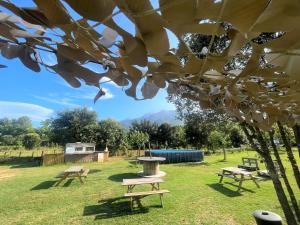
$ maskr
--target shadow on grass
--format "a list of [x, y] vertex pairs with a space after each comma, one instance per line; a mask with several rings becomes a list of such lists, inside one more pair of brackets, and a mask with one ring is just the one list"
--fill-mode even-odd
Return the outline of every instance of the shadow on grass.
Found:
[[236, 197], [241, 196], [243, 195], [235, 190], [236, 191], [234, 191], [223, 186], [222, 184], [218, 183], [214, 183], [212, 184], [208, 184], [206, 185], [213, 189], [229, 197]]
[[70, 185], [74, 180], [74, 178], [70, 178], [72, 179], [68, 179], [63, 185], [63, 187], [69, 187]]
[[14, 161], [3, 163], [5, 165], [10, 166], [10, 168], [24, 168], [37, 167], [39, 166], [39, 162], [34, 161], [30, 161], [26, 162], [26, 161], [21, 160], [19, 161]]
[[48, 189], [53, 186], [55, 186], [53, 185], [57, 182], [55, 181], [44, 181], [30, 189], [32, 191], [37, 190], [41, 190]]
[[83, 216], [90, 216], [95, 215], [95, 220], [100, 219], [107, 219], [117, 217], [121, 217], [123, 216], [136, 214], [147, 213], [149, 212], [149, 209], [144, 207], [140, 204], [131, 211], [130, 206], [130, 202], [123, 199], [125, 198], [122, 197], [117, 197], [119, 198], [114, 198], [106, 199], [99, 201], [99, 204], [95, 205], [87, 206], [85, 207], [83, 212]]
[[91, 169], [89, 172], [89, 174], [98, 173], [102, 171], [99, 169]]
[[189, 167], [193, 167], [207, 165], [208, 163], [203, 161], [201, 162], [190, 162], [176, 163], [175, 166], [183, 167], [187, 166]]
[[136, 174], [138, 173], [122, 173], [120, 174], [115, 174], [111, 176], [108, 177], [108, 179], [116, 182], [121, 182], [124, 180], [122, 179], [138, 178], [140, 177]]
[[[241, 188], [240, 192], [245, 191], [253, 193], [254, 193], [256, 192], [252, 190], [244, 187], [241, 187]], [[227, 182], [225, 182], [226, 184], [236, 187], [236, 191], [238, 187], [238, 184], [231, 183]]]

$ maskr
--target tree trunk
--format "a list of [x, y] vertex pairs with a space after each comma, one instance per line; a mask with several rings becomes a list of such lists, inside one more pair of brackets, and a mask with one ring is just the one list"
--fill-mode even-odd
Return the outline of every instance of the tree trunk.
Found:
[[273, 183], [273, 185], [276, 191], [277, 196], [285, 215], [288, 225], [296, 225], [297, 223], [296, 219], [292, 210], [290, 206], [286, 196], [280, 180], [278, 175], [277, 175], [275, 167], [269, 151], [268, 146], [259, 128], [255, 128], [257, 140], [261, 146], [261, 148], [263, 152], [262, 157], [264, 158], [266, 165], [268, 171]]
[[276, 159], [279, 166], [281, 175], [283, 179], [291, 200], [296, 216], [299, 222], [300, 222], [300, 211], [296, 198], [286, 175], [284, 167], [279, 154], [276, 146], [274, 142], [274, 132], [270, 131], [269, 134], [271, 143], [274, 153]]
[[289, 142], [287, 138], [283, 127], [281, 123], [279, 122], [277, 122], [278, 127], [282, 138], [282, 140], [285, 146], [287, 153], [287, 155], [291, 164], [294, 174], [297, 184], [300, 190], [300, 174], [299, 169], [297, 165], [297, 163], [295, 159]]
[[[295, 225], [297, 224], [296, 219], [291, 208], [289, 204], [281, 183], [277, 175], [276, 176], [276, 171], [271, 157], [266, 143], [265, 142], [263, 137], [261, 134], [259, 128], [257, 133], [254, 128], [250, 126], [248, 127], [252, 130], [252, 135], [250, 135], [245, 123], [242, 123], [241, 126], [252, 148], [258, 152], [264, 159], [266, 163], [267, 168], [270, 173], [273, 184], [276, 194], [284, 213], [288, 225]], [[261, 150], [257, 145], [254, 140], [254, 134], [261, 147]]]
[[293, 125], [293, 129], [296, 142], [298, 150], [299, 158], [300, 156], [300, 127], [297, 123], [294, 127]]
[[222, 150], [223, 150], [224, 159], [222, 160], [226, 161], [227, 160], [227, 156], [225, 148], [223, 146]]

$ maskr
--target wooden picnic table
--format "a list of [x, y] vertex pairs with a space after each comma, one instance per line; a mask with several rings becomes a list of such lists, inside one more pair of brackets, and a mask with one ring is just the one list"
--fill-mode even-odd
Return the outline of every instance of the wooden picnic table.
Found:
[[78, 177], [78, 178], [82, 184], [84, 183], [82, 179], [82, 177], [86, 177], [89, 171], [89, 169], [83, 169], [83, 167], [81, 166], [71, 166], [71, 167], [67, 169], [57, 176], [61, 179], [57, 182], [56, 186], [57, 186], [64, 180], [71, 177]]
[[158, 190], [160, 189], [159, 184], [163, 182], [165, 182], [160, 178], [139, 178], [135, 179], [123, 179], [123, 181], [122, 185], [124, 186], [128, 186], [127, 193], [131, 193], [136, 185], [140, 185], [149, 184], [152, 186], [152, 191], [154, 190]]
[[222, 173], [218, 173], [218, 176], [221, 176], [219, 183], [222, 183], [223, 177], [227, 177], [236, 180], [234, 181], [239, 181], [238, 191], [240, 191], [243, 182], [247, 180], [252, 180], [258, 188], [260, 187], [257, 182], [254, 176], [253, 177], [253, 172], [248, 171], [244, 169], [233, 167], [225, 167], [227, 168], [222, 168]]
[[[131, 203], [131, 211], [133, 208], [133, 198], [137, 199], [138, 200], [144, 197], [151, 195], [159, 194], [160, 196], [161, 205], [163, 208], [163, 203], [162, 198], [164, 193], [169, 193], [169, 191], [167, 190], [160, 190], [160, 188], [159, 184], [163, 182], [165, 182], [160, 178], [139, 178], [135, 179], [123, 179], [123, 181], [122, 185], [128, 187], [127, 189], [127, 193], [124, 194], [124, 197], [130, 197]], [[144, 185], [146, 184], [150, 184], [152, 188], [152, 190], [151, 191], [137, 192], [133, 192], [134, 187], [137, 185]]]

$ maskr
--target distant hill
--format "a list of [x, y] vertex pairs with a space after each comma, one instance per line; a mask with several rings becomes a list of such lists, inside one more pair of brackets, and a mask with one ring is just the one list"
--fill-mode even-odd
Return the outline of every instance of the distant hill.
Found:
[[132, 119], [128, 119], [120, 121], [120, 123], [124, 126], [128, 128], [132, 122], [132, 121], [136, 120], [139, 121], [143, 120], [147, 120], [158, 123], [158, 124], [167, 123], [171, 124], [172, 125], [182, 125], [183, 123], [183, 122], [177, 119], [176, 116], [176, 111], [174, 110], [164, 110], [159, 112], [153, 113], [148, 113], [138, 118]]

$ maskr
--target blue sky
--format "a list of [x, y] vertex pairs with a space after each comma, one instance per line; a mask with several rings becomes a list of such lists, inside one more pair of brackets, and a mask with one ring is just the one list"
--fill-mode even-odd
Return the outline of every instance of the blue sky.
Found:
[[[40, 73], [36, 73], [26, 68], [18, 59], [12, 60], [7, 60], [0, 56], [0, 63], [9, 66], [0, 70], [0, 117], [6, 117], [15, 118], [24, 115], [30, 116], [35, 126], [39, 126], [41, 120], [54, 116], [56, 112], [64, 109], [85, 106], [97, 112], [100, 119], [111, 118], [120, 120], [139, 117], [147, 113], [174, 109], [176, 108], [165, 100], [167, 95], [165, 90], [160, 90], [157, 96], [150, 100], [137, 101], [125, 95], [124, 90], [113, 83], [108, 83], [101, 86], [106, 90], [107, 94], [94, 105], [93, 100], [99, 89], [93, 87], [87, 86], [83, 84], [82, 87], [75, 89], [68, 85], [59, 75], [51, 73], [43, 68]], [[131, 33], [134, 33], [134, 27], [124, 15], [120, 15], [115, 18], [117, 23]], [[176, 37], [169, 32], [168, 33], [172, 47], [177, 47], [177, 42]], [[30, 0], [12, 1], [19, 4], [20, 2], [22, 6], [29, 6], [26, 4], [32, 4]], [[101, 66], [93, 65], [90, 68], [98, 72], [103, 72]], [[72, 11], [72, 16], [76, 19], [81, 17]], [[51, 56], [47, 56], [49, 61], [53, 60]], [[158, 1], [153, 1], [154, 7]], [[104, 28], [99, 27], [100, 30]], [[4, 11], [1, 7], [0, 10]]]

